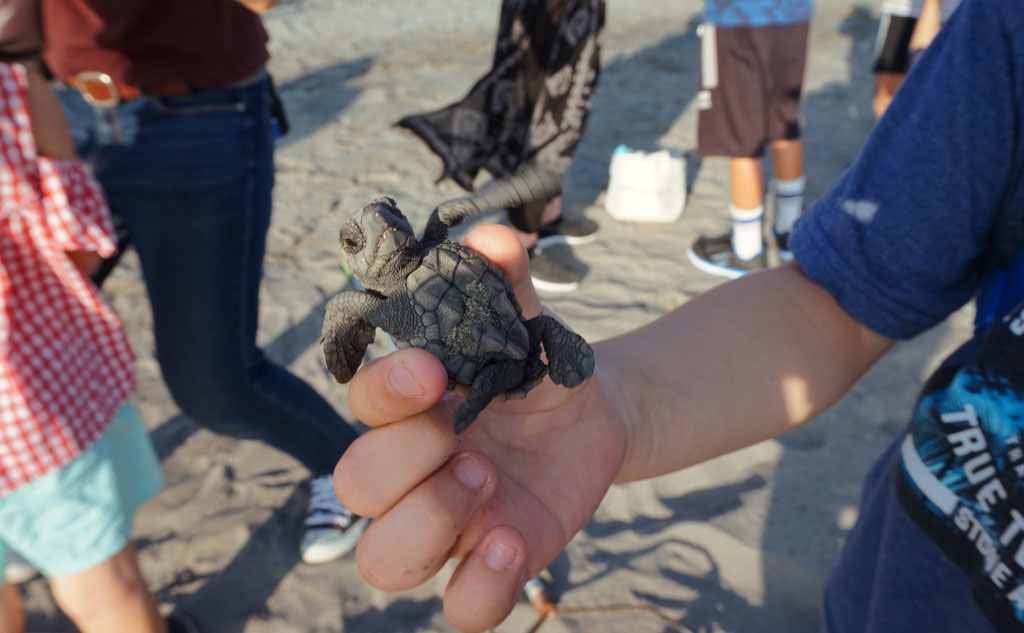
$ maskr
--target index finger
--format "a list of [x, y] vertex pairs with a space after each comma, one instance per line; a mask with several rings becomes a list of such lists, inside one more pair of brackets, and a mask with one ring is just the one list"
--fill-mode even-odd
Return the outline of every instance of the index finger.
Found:
[[365, 364], [355, 373], [349, 386], [348, 402], [353, 414], [366, 425], [376, 427], [392, 423], [426, 411], [436, 404], [445, 392], [447, 385], [447, 374], [441, 362], [428, 351], [417, 348], [406, 348]]

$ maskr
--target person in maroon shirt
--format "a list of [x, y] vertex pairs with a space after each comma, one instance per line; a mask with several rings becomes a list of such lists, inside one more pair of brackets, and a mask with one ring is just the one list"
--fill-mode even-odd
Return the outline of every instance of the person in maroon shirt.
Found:
[[[301, 548], [303, 561], [318, 564], [350, 552], [367, 522], [340, 505], [330, 481], [335, 462], [356, 437], [355, 431], [314, 389], [282, 367], [268, 361], [256, 344], [258, 297], [273, 188], [273, 89], [266, 71], [268, 38], [258, 14], [277, 0], [40, 0], [45, 44], [43, 58], [57, 80], [57, 94], [70, 125], [78, 154], [91, 164], [106, 193], [123, 246], [132, 243], [139, 257], [153, 313], [157, 358], [169, 390], [183, 412], [204, 427], [236, 437], [262, 440], [296, 458], [312, 472], [310, 501]], [[95, 278], [100, 283], [117, 261], [108, 261]]]

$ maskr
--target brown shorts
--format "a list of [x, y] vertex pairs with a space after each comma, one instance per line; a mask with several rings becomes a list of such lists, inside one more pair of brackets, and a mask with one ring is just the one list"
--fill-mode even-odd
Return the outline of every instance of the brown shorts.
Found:
[[703, 25], [702, 30], [700, 77], [701, 85], [697, 96], [698, 118], [698, 154], [702, 156], [761, 157], [769, 141], [800, 138], [799, 105], [806, 60], [809, 23], [795, 25], [725, 28]]

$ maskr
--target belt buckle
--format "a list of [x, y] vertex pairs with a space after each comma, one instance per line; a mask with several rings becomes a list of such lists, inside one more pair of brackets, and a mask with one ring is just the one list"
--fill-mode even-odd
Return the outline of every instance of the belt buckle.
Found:
[[77, 84], [76, 88], [82, 93], [84, 99], [93, 106], [109, 108], [117, 106], [121, 100], [120, 92], [116, 84], [108, 74], [100, 71], [85, 71], [75, 74], [74, 78]]

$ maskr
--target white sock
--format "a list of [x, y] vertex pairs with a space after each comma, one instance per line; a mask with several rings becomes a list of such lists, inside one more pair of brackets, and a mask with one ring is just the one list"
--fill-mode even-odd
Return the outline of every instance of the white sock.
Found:
[[732, 245], [735, 253], [741, 260], [750, 260], [759, 254], [763, 249], [762, 226], [763, 204], [753, 209], [741, 209], [730, 204], [729, 209], [732, 222]]
[[798, 179], [784, 180], [776, 180], [774, 188], [775, 192], [775, 233], [780, 234], [790, 233], [794, 224], [802, 212], [802, 203], [805, 185], [805, 177], [801, 175]]

